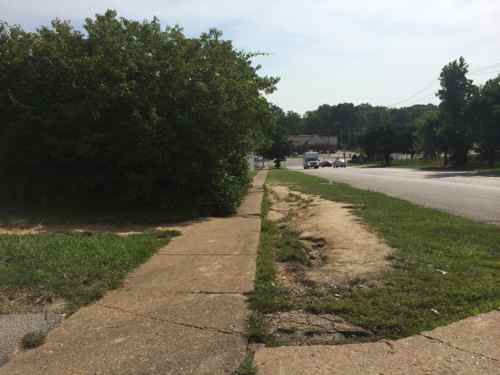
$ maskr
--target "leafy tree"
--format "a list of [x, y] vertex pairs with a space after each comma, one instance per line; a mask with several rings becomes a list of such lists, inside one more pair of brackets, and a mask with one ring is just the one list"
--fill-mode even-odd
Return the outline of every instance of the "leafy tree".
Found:
[[457, 166], [462, 166], [466, 164], [469, 151], [473, 143], [472, 125], [467, 121], [466, 112], [474, 93], [474, 87], [471, 80], [466, 77], [468, 70], [468, 65], [462, 56], [459, 60], [455, 60], [443, 67], [440, 77], [441, 88], [436, 95], [441, 99], [440, 108], [443, 118], [443, 127], [441, 131], [442, 136], [446, 139], [453, 163]]
[[271, 108], [274, 118], [274, 125], [271, 131], [269, 139], [270, 141], [261, 151], [261, 152], [265, 158], [276, 160], [277, 167], [279, 167], [281, 162], [290, 152], [290, 145], [287, 138], [290, 132], [289, 127], [288, 114], [285, 114], [282, 109], [272, 104]]
[[439, 137], [439, 131], [441, 127], [440, 114], [438, 110], [431, 110], [421, 115], [416, 121], [416, 146], [419, 151], [423, 153], [424, 160], [434, 160], [440, 150], [441, 141]]
[[478, 88], [471, 103], [469, 111], [470, 120], [476, 123], [475, 131], [476, 137], [480, 152], [484, 160], [487, 160], [489, 166], [493, 167], [496, 160], [497, 154], [500, 148], [500, 75], [494, 79], [488, 80], [482, 88]]
[[0, 31], [0, 167], [3, 196], [23, 201], [51, 202], [57, 199], [126, 205], [147, 205], [168, 207], [183, 204], [195, 204], [220, 213], [233, 212], [248, 184], [246, 155], [261, 144], [273, 122], [273, 115], [263, 94], [274, 90], [278, 79], [260, 76], [252, 61], [255, 54], [235, 50], [231, 42], [223, 39], [219, 31], [211, 30], [197, 38], [187, 38], [179, 27], [162, 29], [158, 20], [139, 22], [118, 17], [116, 12], [108, 11], [84, 22], [85, 33], [74, 30], [68, 22], [55, 20], [50, 27], [43, 27], [32, 33], [23, 31], [20, 27], [1, 24]]
[[386, 165], [389, 165], [391, 160], [391, 154], [398, 151], [398, 135], [393, 125], [392, 125], [390, 116], [388, 111], [382, 112], [378, 113], [381, 124], [368, 130], [361, 138], [361, 146], [367, 156], [371, 159], [377, 158], [378, 156], [382, 157]]
[[286, 127], [288, 133], [291, 135], [303, 134], [304, 132], [304, 128], [302, 118], [299, 114], [293, 111], [288, 111], [284, 116], [285, 127]]

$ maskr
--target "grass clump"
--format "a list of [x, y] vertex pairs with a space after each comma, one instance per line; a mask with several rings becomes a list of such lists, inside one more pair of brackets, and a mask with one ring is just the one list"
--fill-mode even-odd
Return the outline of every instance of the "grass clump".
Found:
[[246, 335], [249, 342], [254, 343], [265, 343], [268, 338], [268, 327], [263, 314], [257, 311], [253, 311], [250, 315], [247, 322], [247, 331]]
[[45, 341], [47, 335], [47, 331], [39, 330], [31, 332], [30, 332], [24, 335], [21, 340], [21, 345], [24, 350], [28, 350], [36, 348], [42, 345]]
[[308, 296], [302, 308], [315, 312], [337, 313], [356, 325], [360, 325], [380, 336], [394, 338], [408, 336], [500, 307], [500, 228], [424, 207], [378, 193], [357, 189], [345, 184], [338, 183], [326, 184], [324, 179], [297, 172], [282, 170], [273, 170], [267, 180], [276, 184], [286, 185], [295, 190], [319, 196], [324, 199], [350, 203], [359, 217], [381, 235], [395, 251], [391, 261], [393, 269], [385, 273], [383, 286], [376, 288], [354, 288], [340, 296], [329, 293]]
[[245, 358], [238, 369], [236, 370], [235, 375], [257, 375], [257, 369], [254, 364], [254, 357], [253, 353], [248, 352]]
[[176, 232], [156, 232], [152, 231], [123, 237], [107, 233], [90, 234], [74, 233], [54, 233], [22, 236], [14, 235], [0, 235], [0, 289], [17, 289], [27, 290], [35, 296], [45, 296], [65, 299], [71, 312], [81, 306], [95, 301], [101, 297], [106, 290], [117, 288], [128, 273], [144, 262], [159, 248], [169, 242]]
[[280, 228], [276, 234], [278, 238], [276, 238], [277, 245], [276, 254], [276, 260], [280, 262], [287, 262], [298, 263], [304, 265], [309, 266], [311, 262], [308, 257], [304, 245], [300, 240], [297, 232], [286, 227], [284, 228]]
[[287, 309], [288, 304], [287, 299], [287, 291], [279, 286], [275, 279], [276, 272], [274, 263], [275, 253], [279, 237], [279, 229], [273, 224], [266, 220], [270, 205], [270, 203], [266, 195], [262, 204], [262, 225], [259, 251], [256, 263], [256, 268], [255, 291], [249, 298], [250, 308], [261, 313], [268, 313]]

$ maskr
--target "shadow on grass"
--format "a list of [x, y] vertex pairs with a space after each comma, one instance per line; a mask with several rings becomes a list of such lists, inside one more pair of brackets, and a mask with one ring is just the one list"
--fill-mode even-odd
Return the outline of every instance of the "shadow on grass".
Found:
[[119, 226], [147, 226], [176, 224], [190, 222], [208, 216], [208, 212], [197, 207], [183, 206], [162, 209], [153, 207], [145, 208], [138, 208], [125, 206], [117, 207], [110, 207], [84, 204], [80, 205], [73, 203], [66, 205], [48, 205], [44, 206], [25, 204], [17, 204], [10, 202], [0, 202], [0, 226], [12, 228], [27, 228], [39, 225], [52, 227], [56, 230], [69, 226], [99, 225], [108, 227]]

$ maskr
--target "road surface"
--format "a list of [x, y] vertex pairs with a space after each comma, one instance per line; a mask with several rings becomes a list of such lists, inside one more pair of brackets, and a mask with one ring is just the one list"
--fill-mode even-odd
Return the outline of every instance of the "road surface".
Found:
[[[347, 168], [322, 168], [315, 170], [307, 170], [306, 173], [319, 176], [331, 180], [347, 183], [355, 187], [380, 192], [425, 206], [435, 208], [483, 222], [500, 225], [500, 173], [477, 172], [471, 171], [464, 172], [444, 171], [433, 172], [396, 168], [370, 168], [351, 167]], [[287, 162], [288, 168], [303, 171], [301, 161], [297, 159]]]

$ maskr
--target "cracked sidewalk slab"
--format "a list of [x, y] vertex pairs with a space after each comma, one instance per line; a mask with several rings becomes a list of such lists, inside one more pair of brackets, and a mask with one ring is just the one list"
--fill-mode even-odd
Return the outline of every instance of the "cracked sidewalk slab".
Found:
[[[248, 311], [245, 302], [245, 294], [253, 291], [256, 255], [260, 233], [260, 219], [234, 216], [230, 218], [198, 220], [182, 227], [182, 234], [126, 278], [122, 288], [108, 293], [97, 303], [81, 309], [48, 335], [46, 343], [40, 347], [17, 355], [0, 370], [0, 375], [119, 374], [201, 374], [233, 374], [246, 355], [246, 341], [242, 336]], [[264, 181], [266, 172], [257, 174], [256, 180]]]
[[[246, 303], [246, 297], [240, 294], [210, 294], [206, 293], [172, 294], [157, 289], [146, 292], [139, 290], [129, 290], [125, 300], [119, 292], [109, 293], [104, 301], [97, 302], [98, 305], [108, 308], [116, 309], [148, 318], [168, 321], [180, 324], [189, 324], [199, 327], [206, 327], [228, 333], [242, 334], [244, 330], [247, 316]], [[219, 308], [224, 305], [223, 311]]]
[[437, 328], [430, 332], [421, 333], [430, 338], [438, 340], [445, 343], [449, 343], [454, 346], [472, 353], [480, 353], [485, 356], [495, 359], [500, 362], [500, 311], [494, 311], [489, 313], [483, 314], [453, 323], [449, 326]]
[[94, 305], [78, 312], [57, 329], [50, 333], [46, 344], [36, 350], [30, 351], [19, 356], [0, 369], [0, 374], [19, 375], [32, 374], [70, 374], [74, 375], [115, 374], [125, 375], [144, 374], [231, 374], [230, 369], [236, 369], [245, 356], [245, 344], [239, 335], [220, 333], [213, 330], [168, 323], [162, 320], [148, 319], [140, 315]]
[[496, 311], [474, 317], [443, 327], [411, 337], [394, 341], [381, 341], [374, 343], [327, 346], [264, 348], [257, 351], [255, 358], [260, 375], [283, 374], [292, 375], [307, 374], [322, 375], [349, 374], [383, 375], [421, 375], [426, 374], [449, 375], [471, 375], [475, 374], [492, 375], [500, 373], [499, 348], [499, 334], [500, 312]]

